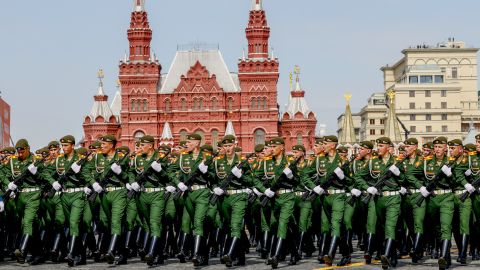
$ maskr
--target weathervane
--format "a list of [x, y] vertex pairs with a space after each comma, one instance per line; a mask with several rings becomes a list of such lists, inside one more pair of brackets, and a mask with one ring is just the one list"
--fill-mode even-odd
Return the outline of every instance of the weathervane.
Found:
[[97, 73], [97, 77], [100, 81], [101, 82], [99, 83], [103, 85], [103, 83], [102, 79], [104, 78], [104, 74], [103, 69], [99, 69], [99, 71]]
[[395, 95], [396, 95], [394, 90], [392, 89], [391, 89], [387, 91], [387, 94], [389, 98], [390, 102], [390, 104], [393, 104], [394, 103], [394, 99]]
[[291, 71], [289, 75], [290, 81], [290, 90], [293, 90], [293, 74]]
[[346, 101], [348, 105], [350, 101], [352, 96], [350, 93], [346, 93], [345, 95], [344, 93], [344, 97], [346, 100]]

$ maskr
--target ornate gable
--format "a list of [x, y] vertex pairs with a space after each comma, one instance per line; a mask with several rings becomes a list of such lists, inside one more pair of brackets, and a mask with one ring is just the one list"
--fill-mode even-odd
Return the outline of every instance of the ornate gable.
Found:
[[210, 75], [209, 71], [198, 61], [191, 67], [187, 73], [187, 75], [182, 75], [179, 85], [176, 88], [174, 92], [193, 92], [197, 93], [202, 92], [214, 92], [223, 91], [216, 79], [216, 74]]

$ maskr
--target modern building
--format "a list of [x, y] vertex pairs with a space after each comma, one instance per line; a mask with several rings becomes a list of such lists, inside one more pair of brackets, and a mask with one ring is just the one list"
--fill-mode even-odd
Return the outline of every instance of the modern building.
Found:
[[188, 133], [199, 133], [205, 143], [216, 144], [228, 129], [236, 134], [240, 146], [246, 151], [252, 151], [254, 146], [276, 136], [283, 136], [287, 143], [287, 147], [300, 142], [309, 147], [314, 140], [316, 121], [316, 115], [308, 109], [305, 99], [305, 93], [300, 86], [297, 73], [297, 87], [292, 90], [287, 111], [281, 117], [279, 111], [277, 86], [279, 75], [279, 61], [270, 49], [269, 43], [270, 31], [262, 0], [253, 0], [246, 29], [246, 38], [249, 51], [238, 60], [238, 73], [231, 72], [228, 68], [218, 46], [180, 46], [166, 73], [156, 56], [151, 53], [150, 43], [152, 39], [152, 32], [143, 0], [135, 0], [130, 25], [128, 30], [129, 52], [119, 63], [119, 90], [109, 107], [101, 80], [91, 113], [84, 118], [84, 144], [89, 145], [100, 136], [107, 133], [117, 135], [120, 143], [132, 147], [136, 139], [146, 134], [152, 135], [159, 142], [177, 143], [185, 138]]

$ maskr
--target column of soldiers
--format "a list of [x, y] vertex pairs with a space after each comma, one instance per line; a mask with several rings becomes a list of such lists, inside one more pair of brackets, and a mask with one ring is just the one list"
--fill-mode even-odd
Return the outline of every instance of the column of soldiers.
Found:
[[246, 265], [245, 255], [254, 244], [260, 257], [274, 269], [289, 255], [288, 264], [293, 265], [305, 257], [312, 257], [317, 250], [318, 262], [332, 267], [336, 259], [337, 248], [341, 256], [336, 266], [344, 266], [352, 263], [353, 237], [358, 239], [357, 247], [364, 252], [365, 263], [370, 264], [375, 259], [380, 260], [383, 269], [395, 267], [400, 257], [408, 255], [414, 265], [428, 258], [437, 258], [439, 270], [451, 267], [452, 234], [458, 249], [457, 262], [466, 266], [469, 245], [472, 260], [479, 260], [480, 230], [479, 162], [480, 134], [476, 138], [478, 143], [463, 145], [461, 140], [441, 137], [420, 147], [416, 138], [406, 139], [396, 154], [393, 142], [387, 137], [361, 142], [355, 150], [339, 146], [337, 136], [316, 137], [311, 154], [301, 145], [294, 145], [287, 156], [284, 140], [278, 137], [256, 146], [252, 154], [243, 156], [233, 135], [226, 135], [216, 147], [201, 144], [202, 138], [197, 134], [190, 134], [175, 148], [165, 145], [156, 146], [154, 137], [147, 135], [140, 138], [132, 151], [127, 147], [118, 147], [115, 135], [105, 135], [87, 148], [74, 148], [76, 142], [73, 136], [67, 135], [32, 154], [28, 141], [23, 139], [1, 151], [0, 185], [2, 193], [0, 204], [0, 260], [11, 259], [23, 264], [37, 265], [49, 260], [56, 263], [65, 262], [70, 266], [85, 265], [88, 257], [97, 262], [120, 265], [137, 256], [149, 266], [162, 265], [166, 259], [177, 259], [181, 263], [191, 262], [195, 267], [208, 265], [210, 257], [218, 257], [226, 267]]

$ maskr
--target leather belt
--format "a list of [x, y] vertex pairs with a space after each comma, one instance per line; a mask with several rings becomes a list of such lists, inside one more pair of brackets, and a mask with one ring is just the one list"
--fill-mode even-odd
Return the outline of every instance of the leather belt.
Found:
[[400, 195], [400, 192], [398, 191], [384, 191], [386, 192], [382, 192], [381, 195], [384, 196], [391, 196]]
[[291, 189], [280, 189], [275, 193], [279, 195], [293, 192], [293, 190]]
[[110, 192], [120, 190], [126, 189], [123, 187], [108, 187], [104, 190], [106, 190], [106, 192]]
[[194, 191], [202, 189], [206, 189], [208, 187], [205, 185], [192, 185], [191, 188], [192, 191]]
[[62, 191], [62, 192], [67, 193], [82, 192], [84, 191], [84, 188], [68, 188], [63, 190]]
[[452, 193], [452, 190], [450, 189], [447, 189], [443, 190], [435, 190], [434, 193], [438, 195], [440, 195]]
[[157, 188], [145, 188], [141, 191], [148, 193], [151, 193], [156, 192], [165, 191], [165, 188], [161, 187]]
[[226, 194], [231, 195], [238, 194], [247, 193], [248, 191], [248, 189], [239, 189], [235, 190], [229, 189], [230, 190], [226, 190]]
[[294, 195], [301, 197], [307, 192], [299, 191], [298, 191], [294, 193], [296, 194]]
[[40, 188], [26, 188], [19, 190], [20, 193], [24, 193], [35, 192], [40, 191]]
[[345, 190], [330, 189], [326, 191], [328, 192], [326, 193], [331, 194], [341, 194], [346, 193]]

